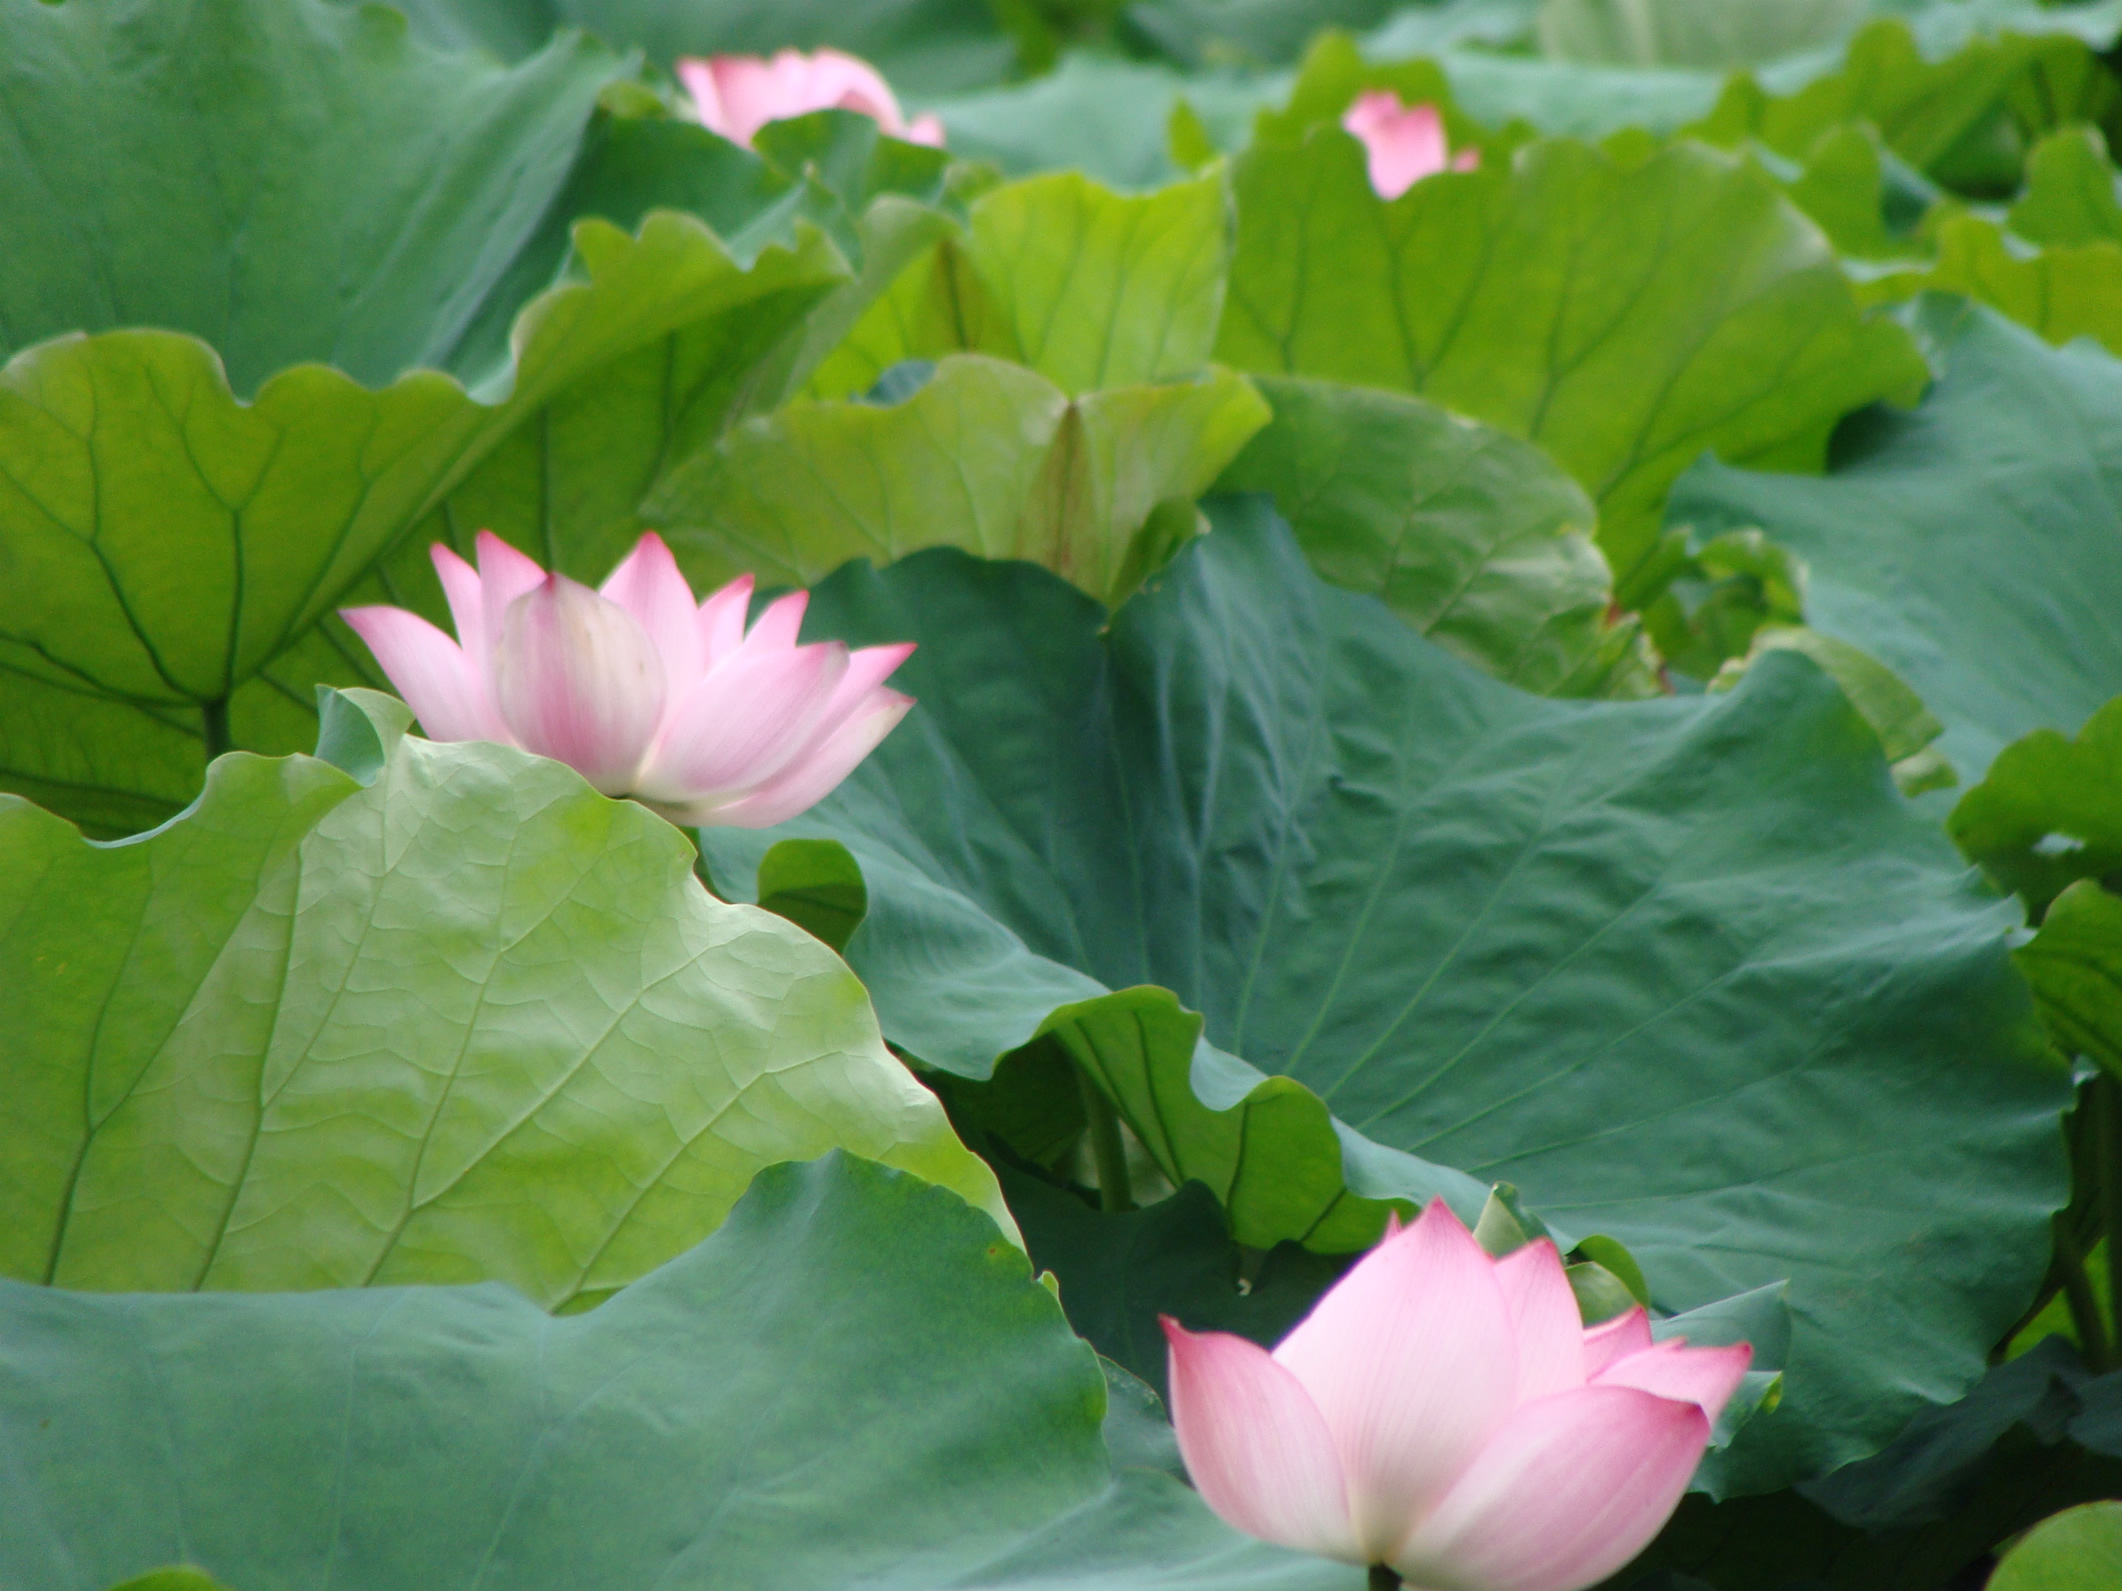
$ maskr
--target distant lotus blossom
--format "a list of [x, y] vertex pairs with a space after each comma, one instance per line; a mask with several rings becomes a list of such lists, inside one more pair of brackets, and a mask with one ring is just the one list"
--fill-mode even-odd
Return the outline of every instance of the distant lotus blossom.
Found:
[[1479, 166], [1480, 150], [1469, 148], [1452, 155], [1442, 117], [1436, 107], [1428, 102], [1407, 107], [1396, 92], [1376, 89], [1362, 94], [1345, 114], [1341, 125], [1366, 147], [1371, 185], [1387, 201], [1401, 197], [1416, 181], [1446, 170], [1467, 171]]
[[382, 605], [342, 610], [434, 741], [491, 740], [566, 762], [605, 795], [629, 795], [683, 824], [764, 828], [793, 817], [827, 795], [882, 741], [913, 703], [882, 683], [914, 649], [910, 643], [850, 651], [841, 642], [796, 644], [807, 593], [782, 596], [746, 631], [753, 579], [744, 575], [698, 604], [663, 540], [647, 533], [597, 592], [544, 568], [490, 532], [479, 533], [477, 569], [440, 544], [430, 551], [455, 622], [456, 640], [414, 613]]
[[890, 87], [872, 66], [852, 56], [826, 48], [809, 55], [786, 48], [769, 59], [753, 56], [718, 55], [708, 59], [685, 58], [678, 61], [674, 70], [691, 95], [702, 123], [725, 138], [747, 146], [766, 124], [836, 107], [873, 118], [887, 135], [907, 141], [941, 148], [945, 131], [935, 115], [923, 115], [908, 124]]
[[1681, 1499], [1720, 1413], [1751, 1361], [1748, 1345], [1695, 1350], [1678, 1338], [1653, 1343], [1643, 1309], [1586, 1330], [1555, 1246], [1544, 1239], [1493, 1261], [1440, 1200], [1407, 1229], [1393, 1228], [1271, 1353], [1236, 1335], [1188, 1332], [1166, 1316], [1172, 1412], [1185, 1465], [1205, 1501], [1233, 1527], [1276, 1544], [1357, 1564], [1390, 1564], [1411, 1587], [1472, 1591], [1582, 1591], [1620, 1569], [1652, 1539]]

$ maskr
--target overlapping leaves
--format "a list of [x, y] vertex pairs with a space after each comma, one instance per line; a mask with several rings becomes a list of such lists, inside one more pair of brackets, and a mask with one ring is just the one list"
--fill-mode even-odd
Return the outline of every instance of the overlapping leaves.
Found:
[[871, 912], [847, 946], [893, 1042], [932, 1066], [976, 1078], [1025, 1045], [1059, 1044], [1108, 1092], [1175, 1182], [1198, 1176], [1224, 1199], [1240, 1242], [1347, 1248], [1376, 1230], [1379, 1197], [1479, 1191], [1411, 1154], [1520, 1186], [1531, 1206], [1576, 1233], [1612, 1232], [1640, 1259], [1660, 1302], [1683, 1307], [1789, 1277], [1798, 1324], [1786, 1404], [1744, 1432], [1732, 1456], [1742, 1485], [1771, 1484], [1867, 1451], [1909, 1413], [1913, 1375], [1937, 1398], [1954, 1397], [2031, 1291], [2061, 1180], [2055, 1113], [2063, 1096], [2003, 944], [2012, 913], [1975, 895], [1942, 837], [1900, 807], [1871, 731], [1826, 677], [1795, 657], [1767, 658], [1731, 696], [1633, 707], [1541, 702], [1468, 672], [1369, 601], [1318, 586], [1272, 517], [1235, 505], [1102, 635], [1103, 611], [1039, 572], [932, 551], [875, 575], [857, 566], [826, 582], [811, 607], [819, 633], [921, 642], [908, 671], [925, 707], [828, 802], [782, 831], [704, 837], [717, 882], [735, 888], [779, 834], [842, 840], [862, 865]]

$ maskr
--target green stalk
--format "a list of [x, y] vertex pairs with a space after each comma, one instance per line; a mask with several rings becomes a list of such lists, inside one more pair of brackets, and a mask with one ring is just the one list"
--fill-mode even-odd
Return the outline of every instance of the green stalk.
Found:
[[1403, 1584], [1400, 1576], [1389, 1566], [1380, 1564], [1371, 1566], [1369, 1573], [1369, 1591], [1399, 1591]]
[[206, 754], [210, 761], [234, 749], [229, 727], [228, 700], [225, 698], [201, 704]]
[[1087, 1119], [1088, 1130], [1098, 1181], [1101, 1208], [1110, 1214], [1135, 1209], [1118, 1117], [1110, 1101], [1096, 1083], [1079, 1068], [1077, 1074]]
[[2084, 1360], [2097, 1375], [2110, 1369], [2110, 1350], [2097, 1299], [2085, 1269], [2083, 1257], [2064, 1212], [2055, 1218], [2055, 1252], [2064, 1292], [2079, 1339]]
[[2118, 1250], [2122, 1250], [2122, 1087], [2112, 1075], [2103, 1072], [2090, 1085], [2095, 1141], [2095, 1173], [2100, 1225], [2106, 1240], [2109, 1309], [2107, 1319], [2122, 1333], [2122, 1266], [2116, 1265]]

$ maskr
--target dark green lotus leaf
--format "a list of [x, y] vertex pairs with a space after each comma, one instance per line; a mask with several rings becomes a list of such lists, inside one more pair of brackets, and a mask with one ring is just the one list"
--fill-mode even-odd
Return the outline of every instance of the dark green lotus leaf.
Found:
[[1076, 172], [1061, 172], [996, 187], [973, 204], [964, 238], [946, 240], [908, 269], [856, 325], [846, 342], [818, 371], [812, 391], [832, 398], [866, 391], [892, 366], [908, 359], [936, 359], [959, 350], [984, 353], [1026, 364], [1071, 395], [1196, 375], [1212, 356], [1229, 258], [1224, 182], [1214, 175], [1139, 195], [1119, 194]]
[[1600, 506], [1599, 540], [1630, 602], [1629, 580], [1652, 554], [1667, 488], [1705, 450], [1751, 467], [1819, 468], [1831, 428], [1848, 412], [1880, 397], [1914, 398], [1927, 374], [1905, 331], [1862, 314], [1825, 241], [1760, 168], [1682, 144], [1628, 167], [1582, 145], [1544, 142], [1521, 150], [1512, 164], [1428, 179], [1389, 205], [1371, 191], [1360, 145], [1337, 128], [1320, 129], [1300, 145], [1260, 142], [1236, 164], [1238, 231], [1218, 358], [1237, 367], [1407, 390], [1538, 443], [1588, 489]]
[[1171, 1475], [1115, 1468], [1100, 1437], [1106, 1378], [1017, 1249], [955, 1195], [884, 1167], [838, 1155], [764, 1171], [721, 1229], [586, 1316], [556, 1320], [500, 1284], [238, 1296], [97, 1296], [0, 1283], [0, 1434], [11, 1459], [1, 1482], [0, 1581], [47, 1591], [86, 1591], [180, 1558], [245, 1591], [342, 1583], [373, 1591], [460, 1591], [501, 1583], [525, 1591], [579, 1591], [586, 1586], [832, 1591], [856, 1585], [1280, 1591], [1356, 1591], [1364, 1572], [1254, 1544], [1222, 1525]]
[[1718, 69], [1757, 65], [1840, 40], [1871, 14], [1873, 0], [1716, 0], [1708, 5], [1695, 0], [1547, 0], [1540, 12], [1537, 37], [1544, 52], [1555, 58], [1643, 66], [1673, 65]]
[[1824, 479], [1739, 472], [1706, 462], [1676, 487], [1668, 517], [1701, 537], [1754, 526], [1804, 558], [1811, 574], [1806, 616], [1814, 628], [1860, 647], [1894, 669], [1946, 726], [1937, 748], [1970, 784], [1981, 779], [2002, 747], [2043, 727], [2071, 732], [2122, 690], [2122, 541], [2112, 505], [2122, 490], [2122, 435], [2111, 422], [2122, 405], [2122, 363], [2086, 344], [2056, 351], [1991, 312], [1943, 298], [1924, 304], [1919, 322], [1945, 365], [1942, 377], [1914, 413], [1875, 412], [1845, 431], [1834, 471]]
[[639, 48], [660, 65], [682, 56], [727, 53], [769, 54], [781, 48], [836, 48], [871, 60], [903, 91], [945, 92], [1000, 80], [1012, 71], [1018, 48], [984, 0], [725, 0], [403, 0], [415, 33], [447, 48], [480, 48], [512, 61], [536, 53], [559, 28], [578, 28], [621, 48]]
[[0, 1274], [94, 1289], [286, 1288], [503, 1278], [548, 1307], [591, 1304], [712, 1231], [759, 1166], [843, 1146], [929, 1176], [999, 1209], [988, 1172], [955, 1141], [938, 1106], [884, 1050], [861, 987], [831, 954], [781, 919], [717, 904], [696, 883], [684, 837], [637, 805], [601, 798], [566, 767], [484, 743], [437, 745], [403, 736], [404, 708], [373, 696], [334, 704], [325, 748], [363, 777], [317, 758], [221, 758], [198, 805], [150, 836], [105, 847], [23, 801], [0, 797], [0, 1003], [10, 1014], [0, 1158]]
[[453, 368], [459, 343], [566, 181], [599, 91], [625, 68], [620, 57], [578, 37], [554, 42], [518, 68], [438, 55], [409, 41], [403, 19], [382, 8], [341, 9], [310, 0], [206, 0], [194, 5], [0, 2], [0, 208], [10, 245], [0, 280], [0, 349], [10, 354], [59, 334], [141, 324], [192, 333], [216, 347], [237, 393], [252, 395], [276, 372], [303, 361], [327, 362], [373, 388], [416, 366]]
[[1275, 416], [1222, 477], [1224, 490], [1269, 492], [1316, 570], [1335, 585], [1376, 594], [1419, 632], [1499, 677], [1544, 694], [1599, 694], [1631, 637], [1608, 626], [1613, 580], [1590, 537], [1597, 513], [1580, 487], [1535, 448], [1491, 427], [1463, 420], [1418, 399], [1379, 390], [1264, 376], [1257, 381]]
[[[1099, 1081], [1175, 1184], [1194, 1174], [1225, 1198], [1239, 1242], [1347, 1250], [1375, 1235], [1378, 1198], [1470, 1191], [1424, 1160], [1516, 1186], [1545, 1219], [1624, 1242], [1664, 1307], [1684, 1309], [1788, 1278], [1795, 1327], [1785, 1400], [1733, 1446], [1733, 1486], [1775, 1485], [1870, 1452], [1923, 1403], [1955, 1398], [2035, 1290], [2063, 1183], [2057, 1115], [2067, 1097], [2004, 945], [2017, 911], [1986, 897], [1940, 834], [1901, 804], [1870, 728], [1812, 663], [1772, 654], [1730, 695], [1637, 704], [1548, 702], [1490, 681], [1417, 636], [1374, 601], [1320, 585], [1274, 517], [1256, 502], [1229, 505], [1155, 584], [1113, 617], [1040, 570], [931, 551], [879, 572], [852, 565], [816, 591], [812, 633], [921, 643], [903, 672], [922, 706], [836, 794], [782, 831], [702, 833], [715, 878], [744, 893], [757, 858], [780, 837], [838, 838], [862, 864], [870, 913], [847, 946], [893, 1042], [936, 1068], [984, 1078], [1001, 1056], [1049, 1035]], [[1254, 1156], [1282, 1160], [1258, 1191], [1246, 1186]]]
[[706, 589], [749, 569], [770, 584], [815, 582], [854, 556], [885, 562], [927, 546], [954, 545], [987, 557], [1022, 557], [1053, 569], [1102, 602], [1117, 604], [1166, 561], [1176, 541], [1195, 533], [1193, 505], [1269, 415], [1247, 380], [1223, 370], [1186, 381], [1100, 390], [1074, 399], [1031, 369], [983, 356], [947, 356], [918, 390], [900, 403], [799, 403], [739, 427], [715, 448], [674, 471], [643, 506], [643, 517], [663, 531], [696, 587]]

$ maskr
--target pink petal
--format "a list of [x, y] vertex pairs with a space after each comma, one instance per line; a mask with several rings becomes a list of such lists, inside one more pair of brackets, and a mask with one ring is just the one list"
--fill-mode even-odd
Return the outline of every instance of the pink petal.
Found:
[[676, 696], [707, 671], [707, 647], [698, 622], [699, 612], [689, 586], [665, 543], [654, 532], [645, 534], [599, 589], [601, 595], [625, 609], [639, 622], [660, 655], [668, 689]]
[[339, 610], [341, 618], [360, 636], [420, 723], [427, 737], [435, 741], [490, 740], [509, 745], [515, 743], [492, 707], [482, 677], [460, 646], [427, 620], [402, 609], [377, 605]]
[[760, 785], [789, 765], [807, 746], [849, 663], [845, 646], [831, 643], [786, 650], [746, 651], [710, 672], [674, 703], [635, 789], [642, 799], [675, 807], [689, 806], [709, 797], [729, 798]]
[[1648, 1349], [1652, 1343], [1647, 1312], [1641, 1305], [1624, 1314], [1586, 1330], [1583, 1337], [1584, 1369], [1587, 1380], [1595, 1377], [1600, 1371], [1618, 1359]]
[[1508, 1306], [1518, 1345], [1517, 1402], [1523, 1403], [1558, 1392], [1573, 1390], [1585, 1384], [1583, 1330], [1580, 1311], [1553, 1241], [1541, 1239], [1520, 1248], [1497, 1263], [1496, 1278]]
[[1529, 1403], [1512, 1414], [1450, 1490], [1389, 1560], [1412, 1586], [1478, 1587], [1482, 1591], [1583, 1591], [1625, 1565], [1654, 1537], [1677, 1505], [1709, 1441], [1709, 1422], [1694, 1404], [1663, 1399], [1632, 1388], [1595, 1386]]
[[1453, 156], [1451, 160], [1451, 170], [1458, 172], [1469, 172], [1479, 168], [1481, 161], [1481, 151], [1477, 148], [1468, 148]]
[[1169, 1317], [1159, 1317], [1169, 1345], [1170, 1406], [1179, 1446], [1191, 1479], [1205, 1501], [1225, 1522], [1252, 1536], [1290, 1548], [1355, 1563], [1366, 1561], [1351, 1530], [1340, 1462], [1327, 1424], [1300, 1383], [1259, 1346], [1227, 1333], [1190, 1334]]
[[755, 791], [722, 805], [708, 804], [697, 813], [679, 820], [693, 824], [753, 828], [771, 827], [800, 814], [831, 793], [896, 726], [914, 704], [913, 699], [888, 690], [876, 691], [862, 711], [842, 721], [824, 739]]
[[1396, 199], [1417, 181], [1448, 168], [1449, 148], [1441, 116], [1433, 104], [1405, 107], [1397, 94], [1387, 91], [1371, 91], [1360, 96], [1343, 117], [1343, 128], [1365, 145], [1372, 185], [1383, 199]]
[[716, 80], [716, 76], [709, 62], [698, 58], [681, 58], [675, 63], [674, 71], [692, 99], [700, 122], [711, 131], [737, 142], [748, 141], [734, 134]]
[[783, 650], [797, 646], [803, 618], [809, 598], [808, 591], [798, 590], [781, 597], [770, 604], [746, 637], [743, 650], [747, 652]]
[[711, 668], [733, 656], [743, 642], [754, 580], [748, 572], [721, 588], [700, 604], [696, 622], [702, 640], [706, 667]]
[[504, 617], [513, 602], [544, 584], [547, 572], [533, 560], [490, 531], [482, 529], [474, 540], [481, 586], [481, 644], [485, 650], [489, 684], [492, 690], [491, 658], [503, 635]]
[[1517, 1401], [1517, 1354], [1510, 1316], [1493, 1263], [1443, 1201], [1435, 1199], [1411, 1227], [1369, 1252], [1273, 1352], [1313, 1397], [1335, 1438], [1348, 1480], [1351, 1511], [1358, 1537], [1372, 1559], [1383, 1559], [1453, 1483]]
[[1689, 1348], [1681, 1338], [1660, 1342], [1648, 1349], [1622, 1358], [1598, 1372], [1594, 1384], [1632, 1387], [1668, 1399], [1695, 1403], [1713, 1424], [1743, 1378], [1751, 1362], [1751, 1345], [1743, 1343], [1722, 1348]]
[[459, 644], [475, 662], [483, 658], [487, 650], [484, 622], [483, 587], [477, 571], [450, 548], [439, 542], [430, 546], [430, 557], [450, 609]]
[[878, 121], [887, 132], [898, 133], [904, 125], [899, 103], [883, 77], [869, 64], [853, 56], [829, 48], [817, 51], [811, 58], [805, 110], [837, 107], [865, 114]]
[[625, 609], [572, 580], [554, 574], [507, 609], [494, 659], [494, 697], [503, 717], [525, 749], [568, 763], [603, 794], [629, 793], [662, 718], [666, 689], [661, 659], [640, 624]]
[[939, 117], [933, 114], [924, 114], [915, 118], [903, 134], [906, 141], [921, 145], [938, 148], [944, 147], [946, 140], [945, 128]]

